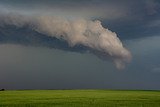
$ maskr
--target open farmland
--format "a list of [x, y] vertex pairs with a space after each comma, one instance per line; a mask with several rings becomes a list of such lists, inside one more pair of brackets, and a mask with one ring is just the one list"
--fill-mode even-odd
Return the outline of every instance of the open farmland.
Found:
[[0, 106], [3, 107], [54, 107], [102, 107], [160, 107], [160, 91], [133, 91], [121, 90], [123, 91], [117, 90], [16, 90], [12, 91], [0, 91]]

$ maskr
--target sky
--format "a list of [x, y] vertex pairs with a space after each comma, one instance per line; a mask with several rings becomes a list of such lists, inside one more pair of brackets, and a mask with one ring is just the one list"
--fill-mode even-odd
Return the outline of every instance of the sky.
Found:
[[31, 1], [21, 0], [1, 0], [0, 3], [0, 88], [11, 89], [131, 89], [154, 90], [160, 90], [160, 59], [159, 61], [160, 53], [160, 29], [160, 4], [159, 0], [35, 0]]

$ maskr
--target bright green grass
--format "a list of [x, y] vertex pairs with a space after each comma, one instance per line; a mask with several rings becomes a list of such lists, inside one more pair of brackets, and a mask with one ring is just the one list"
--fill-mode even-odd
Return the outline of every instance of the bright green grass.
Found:
[[0, 107], [160, 107], [160, 91], [126, 91], [106, 90], [18, 90], [16, 91], [0, 91]]

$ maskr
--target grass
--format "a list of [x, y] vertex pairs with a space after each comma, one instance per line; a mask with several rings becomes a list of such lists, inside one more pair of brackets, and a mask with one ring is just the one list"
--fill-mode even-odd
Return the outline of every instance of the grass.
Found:
[[0, 91], [0, 107], [160, 107], [160, 91], [131, 91], [123, 90], [125, 91], [115, 90], [15, 90], [13, 91]]

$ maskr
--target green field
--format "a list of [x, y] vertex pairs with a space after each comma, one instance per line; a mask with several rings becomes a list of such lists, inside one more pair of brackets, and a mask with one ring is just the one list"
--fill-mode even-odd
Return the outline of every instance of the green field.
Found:
[[131, 91], [105, 90], [17, 90], [15, 91], [0, 91], [0, 107], [160, 107], [160, 91]]

